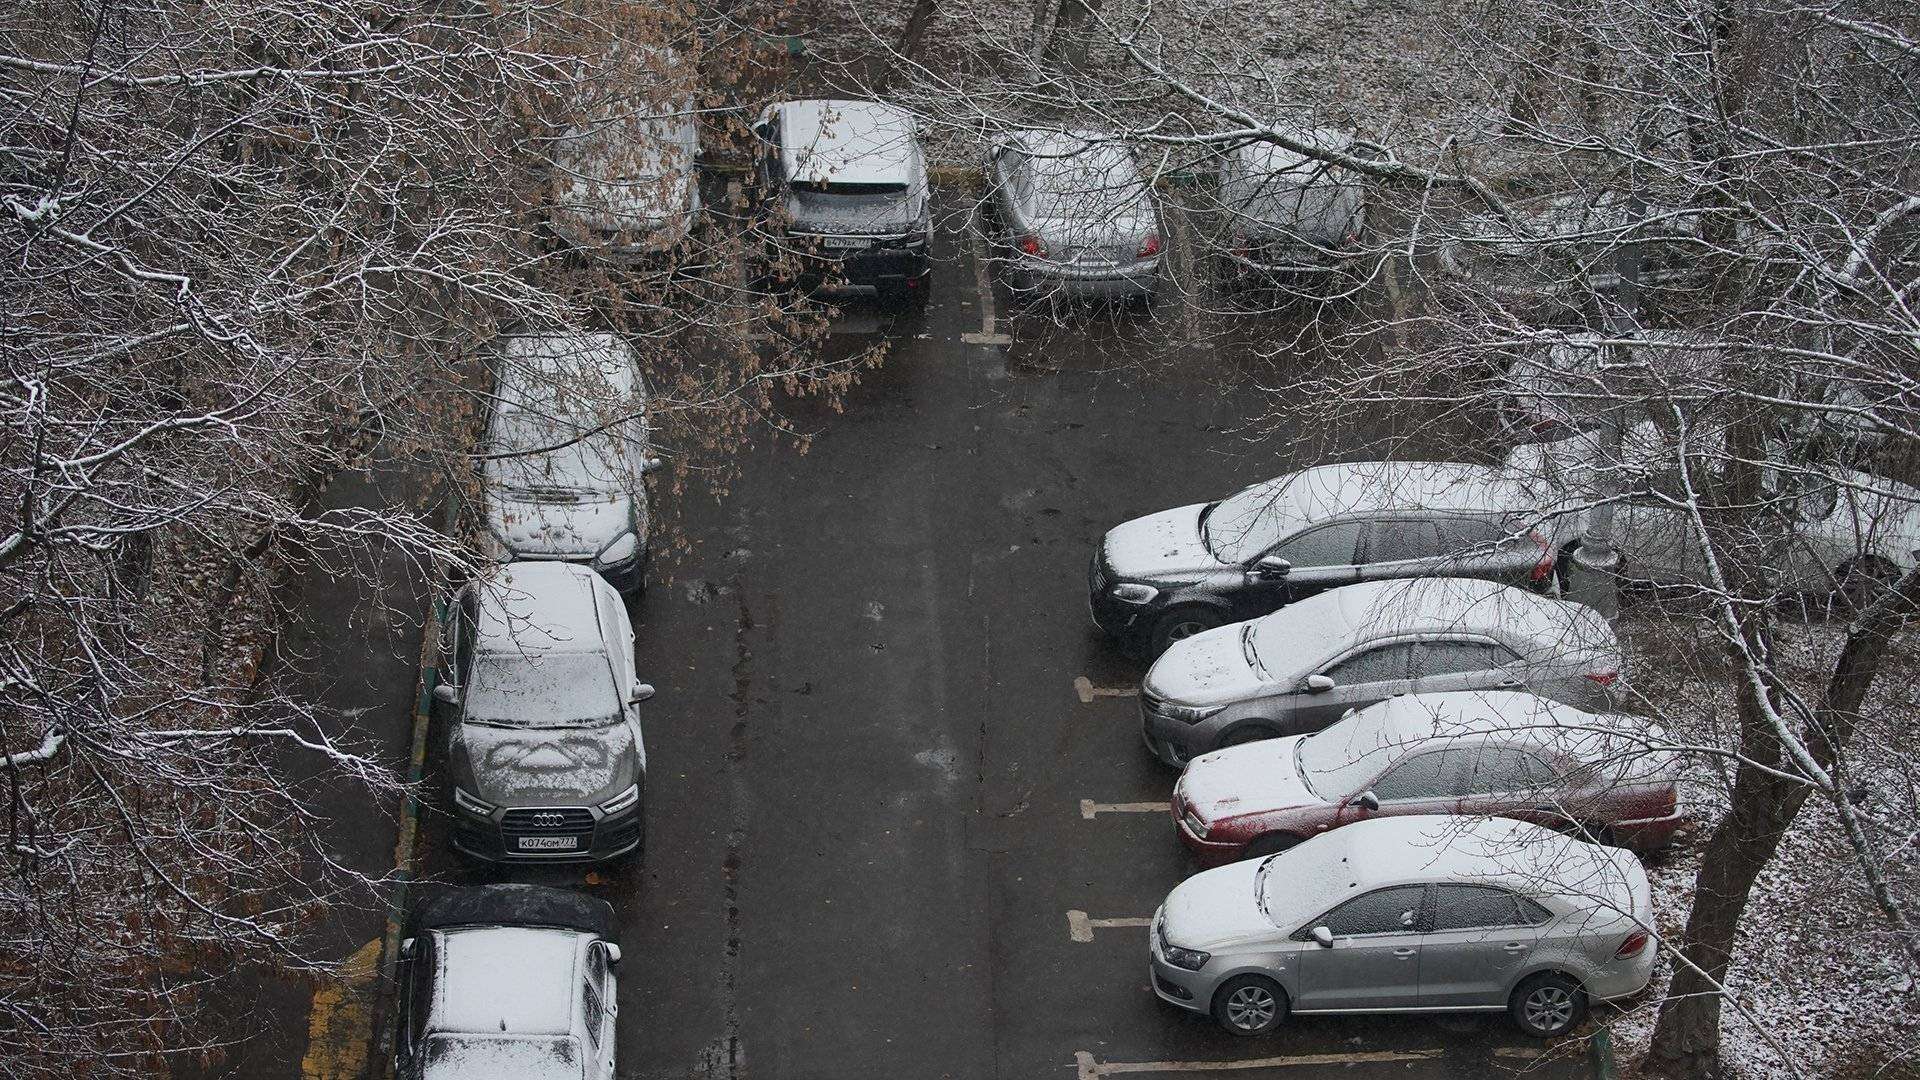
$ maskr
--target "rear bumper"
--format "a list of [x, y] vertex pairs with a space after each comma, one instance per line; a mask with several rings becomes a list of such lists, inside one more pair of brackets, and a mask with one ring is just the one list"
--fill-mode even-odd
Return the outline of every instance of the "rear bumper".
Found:
[[878, 246], [842, 251], [826, 248], [811, 238], [795, 237], [802, 260], [801, 284], [808, 291], [829, 291], [840, 288], [871, 288], [880, 291], [903, 291], [918, 283], [923, 283], [932, 270], [926, 245], [915, 248]]
[[1092, 266], [1058, 263], [1027, 257], [1015, 257], [1012, 267], [1021, 283], [1018, 290], [1040, 296], [1074, 299], [1130, 298], [1152, 295], [1157, 290], [1159, 257], [1126, 264]]
[[1684, 807], [1677, 806], [1672, 813], [1663, 817], [1617, 821], [1610, 826], [1615, 839], [1622, 845], [1636, 850], [1645, 851], [1656, 850], [1670, 845], [1675, 835], [1690, 819]]
[[1654, 942], [1650, 941], [1640, 955], [1626, 960], [1616, 960], [1584, 983], [1584, 988], [1592, 1000], [1608, 1001], [1631, 997], [1645, 990], [1651, 980], [1659, 950]]

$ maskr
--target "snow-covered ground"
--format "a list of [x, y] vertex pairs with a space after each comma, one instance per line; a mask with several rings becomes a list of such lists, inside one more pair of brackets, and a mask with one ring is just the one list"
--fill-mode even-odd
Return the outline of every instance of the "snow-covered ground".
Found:
[[[1774, 863], [1757, 881], [1727, 983], [1733, 998], [1723, 1012], [1726, 1059], [1742, 1080], [1798, 1075], [1809, 1078], [1914, 1075], [1920, 1044], [1920, 1014], [1902, 952], [1889, 936], [1884, 918], [1867, 893], [1858, 861], [1841, 834], [1833, 811], [1817, 798], [1806, 804]], [[1726, 747], [1734, 745], [1733, 702], [1708, 627], [1690, 618], [1664, 619], [1647, 605], [1631, 608], [1621, 624], [1638, 690], [1662, 707], [1663, 721], [1677, 738]], [[1688, 916], [1707, 829], [1726, 806], [1727, 784], [1706, 759], [1693, 764], [1687, 796], [1700, 822], [1678, 848], [1649, 867], [1661, 937], [1679, 941]], [[1903, 765], [1902, 733], [1868, 725], [1854, 742], [1853, 778], [1874, 792], [1862, 809], [1911, 826], [1912, 775]], [[1652, 990], [1612, 1026], [1617, 1056], [1625, 1066], [1644, 1055], [1672, 968], [1671, 952], [1663, 950]], [[1782, 647], [1800, 652], [1810, 673], [1830, 660], [1839, 637], [1831, 627], [1787, 625], [1781, 628]], [[1909, 845], [1885, 853], [1888, 866], [1909, 903], [1913, 900], [1914, 852]], [[1875, 716], [1912, 716], [1907, 687], [1893, 679], [1875, 701]]]

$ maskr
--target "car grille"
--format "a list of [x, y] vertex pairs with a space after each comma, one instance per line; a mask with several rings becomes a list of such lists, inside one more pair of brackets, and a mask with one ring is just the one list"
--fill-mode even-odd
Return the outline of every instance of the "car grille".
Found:
[[1089, 588], [1091, 593], [1096, 595], [1103, 594], [1109, 586], [1109, 580], [1102, 564], [1102, 553], [1097, 551], [1089, 566]]
[[511, 835], [540, 835], [563, 833], [591, 832], [595, 822], [591, 811], [583, 807], [560, 808], [517, 808], [506, 811], [501, 822], [502, 831]]
[[1139, 695], [1141, 707], [1146, 711], [1151, 713], [1160, 714], [1164, 704], [1163, 700], [1143, 689]]

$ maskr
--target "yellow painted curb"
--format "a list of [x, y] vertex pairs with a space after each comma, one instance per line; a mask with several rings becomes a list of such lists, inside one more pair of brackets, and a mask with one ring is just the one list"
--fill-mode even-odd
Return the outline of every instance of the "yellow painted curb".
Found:
[[308, 1045], [300, 1067], [304, 1080], [361, 1080], [365, 1073], [370, 1049], [372, 998], [366, 991], [377, 971], [383, 940], [376, 937], [357, 949], [338, 970], [313, 991], [309, 1019]]

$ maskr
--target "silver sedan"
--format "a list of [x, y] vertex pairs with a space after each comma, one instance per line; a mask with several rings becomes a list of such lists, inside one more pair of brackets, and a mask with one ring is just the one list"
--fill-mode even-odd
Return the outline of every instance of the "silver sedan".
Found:
[[1154, 292], [1164, 243], [1159, 208], [1150, 184], [1127, 148], [1110, 137], [1089, 132], [1024, 130], [1008, 133], [992, 147], [988, 168], [992, 205], [999, 222], [998, 240], [1015, 291], [1071, 297], [1148, 297]]

